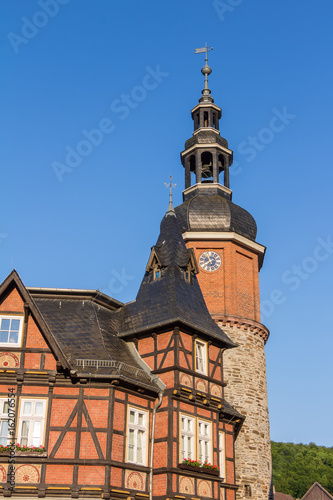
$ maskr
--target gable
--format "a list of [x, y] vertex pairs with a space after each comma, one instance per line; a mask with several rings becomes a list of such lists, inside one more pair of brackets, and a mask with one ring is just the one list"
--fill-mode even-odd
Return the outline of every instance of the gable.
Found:
[[0, 298], [0, 313], [5, 312], [19, 313], [24, 314], [24, 301], [21, 296], [17, 288], [18, 287], [10, 287]]
[[15, 269], [4, 281], [0, 286], [0, 318], [2, 327], [2, 331], [0, 341], [0, 368], [16, 368], [23, 367], [29, 369], [50, 369], [55, 370], [57, 360], [61, 361], [64, 368], [67, 368], [67, 363], [60, 350], [48, 327], [36, 306], [32, 298], [20, 279]]
[[301, 500], [331, 500], [333, 499], [332, 495], [325, 490], [318, 482], [315, 482], [302, 498]]

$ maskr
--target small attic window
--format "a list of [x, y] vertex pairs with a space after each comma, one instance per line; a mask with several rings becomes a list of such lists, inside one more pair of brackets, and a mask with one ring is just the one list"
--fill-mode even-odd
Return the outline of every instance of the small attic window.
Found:
[[153, 280], [156, 280], [161, 278], [161, 270], [160, 266], [156, 266], [153, 270]]
[[190, 267], [188, 266], [187, 268], [183, 270], [183, 272], [184, 280], [188, 282], [189, 283], [193, 282], [192, 281], [192, 275]]

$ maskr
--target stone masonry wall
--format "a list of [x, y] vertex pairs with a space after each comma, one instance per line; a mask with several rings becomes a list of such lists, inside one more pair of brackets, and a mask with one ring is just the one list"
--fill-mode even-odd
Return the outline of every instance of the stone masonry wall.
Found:
[[237, 495], [237, 499], [244, 499], [250, 497], [256, 500], [266, 500], [271, 497], [271, 486], [272, 470], [266, 377], [266, 366], [264, 346], [264, 340], [259, 334], [252, 331], [245, 325], [218, 321], [219, 325], [239, 347], [225, 351], [224, 356], [224, 380], [227, 384], [225, 391], [225, 399], [236, 407], [246, 418], [235, 445], [236, 469], [236, 483], [240, 486]]

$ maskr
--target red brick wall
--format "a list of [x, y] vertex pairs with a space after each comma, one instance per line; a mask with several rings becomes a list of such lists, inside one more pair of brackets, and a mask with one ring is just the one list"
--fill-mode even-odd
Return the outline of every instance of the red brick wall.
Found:
[[81, 485], [104, 485], [104, 467], [92, 466], [80, 466], [78, 473], [78, 483]]
[[39, 370], [40, 368], [41, 354], [39, 353], [31, 353], [27, 352], [25, 356], [25, 360], [24, 367], [26, 369], [35, 369]]
[[15, 287], [10, 294], [6, 297], [0, 299], [0, 311], [10, 312], [23, 313], [24, 311], [24, 303], [17, 289]]
[[28, 386], [23, 386], [22, 389], [22, 394], [26, 395], [31, 394], [35, 395], [36, 394], [48, 394], [48, 387]]
[[48, 347], [42, 335], [33, 318], [29, 314], [28, 325], [26, 344], [26, 347], [31, 348], [40, 348], [44, 349]]
[[75, 445], [76, 441], [76, 434], [73, 432], [67, 432], [56, 454], [55, 453], [55, 458], [74, 458]]
[[156, 496], [161, 496], [166, 494], [167, 488], [167, 475], [165, 474], [159, 474], [161, 475], [154, 476], [153, 489], [153, 495]]
[[47, 465], [46, 472], [46, 484], [66, 484], [71, 485], [73, 481], [73, 465], [62, 465], [64, 464], [55, 465]]
[[208, 308], [211, 314], [240, 316], [255, 320], [260, 322], [259, 285], [259, 280], [258, 275], [259, 271], [258, 262], [258, 257], [256, 253], [242, 247], [237, 243], [229, 241], [189, 241], [186, 246], [194, 248], [197, 261], [202, 253], [207, 250], [214, 250], [221, 256], [222, 262], [221, 266], [216, 272], [208, 272], [201, 269], [197, 276]]

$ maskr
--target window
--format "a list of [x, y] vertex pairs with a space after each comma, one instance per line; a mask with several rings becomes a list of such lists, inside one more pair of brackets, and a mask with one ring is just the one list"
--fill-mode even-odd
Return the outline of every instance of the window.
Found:
[[161, 271], [160, 267], [156, 267], [154, 270], [154, 280], [157, 279], [159, 279], [161, 276]]
[[202, 374], [207, 375], [207, 344], [204, 342], [197, 340], [195, 342], [196, 363], [195, 367], [196, 371]]
[[18, 316], [0, 316], [0, 345], [9, 345], [13, 347], [20, 346], [21, 342], [22, 332], [23, 318]]
[[198, 458], [200, 462], [211, 462], [211, 423], [206, 421], [198, 420]]
[[245, 484], [244, 487], [245, 497], [251, 497], [252, 495], [251, 485]]
[[211, 438], [212, 432], [212, 424], [210, 422], [181, 414], [180, 418], [181, 438], [181, 462], [185, 459], [199, 460], [202, 463], [206, 461], [211, 462], [212, 456], [212, 442]]
[[181, 414], [181, 460], [188, 459], [194, 459], [195, 446], [194, 422], [194, 418], [189, 417]]
[[18, 441], [21, 446], [33, 446], [37, 447], [43, 445], [43, 439], [44, 425], [46, 410], [46, 400], [40, 399], [33, 400], [29, 399], [23, 399], [22, 397], [21, 401], [18, 436]]
[[223, 478], [225, 477], [225, 436], [223, 432], [220, 432], [219, 435], [219, 461], [220, 473], [220, 477]]
[[184, 278], [187, 282], [191, 283], [191, 271], [189, 266], [188, 268], [183, 271]]
[[136, 463], [137, 464], [146, 465], [147, 461], [146, 451], [147, 431], [147, 412], [133, 408], [129, 408], [128, 425], [128, 441], [127, 456], [128, 462]]
[[7, 399], [0, 399], [0, 445], [5, 446], [6, 446], [10, 443], [9, 430], [9, 414], [8, 416], [9, 408], [9, 403]]

